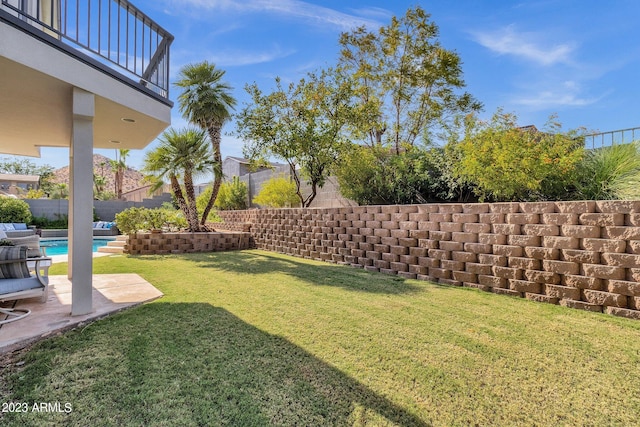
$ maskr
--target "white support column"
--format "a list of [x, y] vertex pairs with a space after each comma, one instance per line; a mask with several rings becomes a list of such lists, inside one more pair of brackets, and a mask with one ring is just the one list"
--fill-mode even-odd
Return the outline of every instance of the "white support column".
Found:
[[93, 120], [95, 112], [95, 100], [93, 94], [74, 87], [73, 92], [73, 121], [72, 138], [70, 146], [70, 183], [69, 206], [69, 257], [68, 275], [72, 283], [72, 315], [82, 315], [92, 312], [92, 246], [93, 234], [92, 230], [93, 208]]

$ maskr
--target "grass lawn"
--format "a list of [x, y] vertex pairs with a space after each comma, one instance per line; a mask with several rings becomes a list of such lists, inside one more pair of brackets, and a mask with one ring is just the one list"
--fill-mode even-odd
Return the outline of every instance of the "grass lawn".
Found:
[[[640, 413], [640, 322], [460, 288], [448, 287], [259, 251], [245, 251], [177, 256], [113, 257], [94, 259], [94, 273], [138, 273], [166, 294], [163, 299], [119, 314], [39, 344], [0, 369], [0, 402], [70, 402], [74, 410], [69, 414], [33, 413], [0, 415], [1, 425], [120, 425], [159, 426], [361, 425], [438, 426], [467, 425], [495, 426], [536, 425], [639, 425]], [[66, 266], [57, 264], [51, 274], [65, 274]]]

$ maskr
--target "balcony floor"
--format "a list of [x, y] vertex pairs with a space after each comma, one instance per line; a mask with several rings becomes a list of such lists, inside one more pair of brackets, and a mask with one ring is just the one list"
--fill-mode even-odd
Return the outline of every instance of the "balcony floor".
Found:
[[[39, 340], [82, 325], [122, 310], [131, 307], [162, 297], [162, 293], [149, 283], [136, 274], [107, 274], [93, 276], [93, 312], [87, 315], [77, 316], [71, 316], [71, 284], [66, 276], [49, 276], [49, 295], [47, 303], [40, 303], [38, 298], [19, 300], [15, 308], [27, 308], [31, 310], [31, 314], [22, 319], [0, 326], [0, 354], [20, 349]], [[0, 303], [1, 307], [13, 307], [13, 301]]]

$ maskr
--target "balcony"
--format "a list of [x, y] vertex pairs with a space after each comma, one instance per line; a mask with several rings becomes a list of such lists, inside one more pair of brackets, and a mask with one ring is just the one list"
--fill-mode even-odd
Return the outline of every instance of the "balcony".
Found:
[[169, 54], [173, 37], [150, 18], [126, 0], [0, 0], [0, 103], [0, 152], [11, 154], [39, 156], [39, 146], [69, 147], [72, 119], [71, 94], [73, 87], [95, 94], [94, 148], [121, 148], [142, 149], [170, 124], [170, 111], [173, 104], [169, 99]]
[[2, 19], [9, 23], [30, 33], [78, 58], [103, 70], [108, 73], [116, 72], [132, 81], [128, 82], [139, 89], [147, 88], [162, 100], [168, 100], [169, 82], [169, 49], [174, 37], [126, 0], [1, 0], [0, 9], [3, 13]]

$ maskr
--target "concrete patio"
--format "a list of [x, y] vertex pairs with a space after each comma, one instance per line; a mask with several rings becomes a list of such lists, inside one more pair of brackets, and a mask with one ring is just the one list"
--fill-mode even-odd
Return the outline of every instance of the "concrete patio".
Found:
[[[82, 326], [88, 323], [124, 309], [160, 298], [164, 295], [152, 285], [136, 274], [106, 274], [93, 276], [93, 311], [88, 314], [77, 316], [71, 316], [71, 283], [66, 276], [49, 276], [49, 294], [48, 301], [43, 304], [36, 298], [0, 303], [0, 307], [13, 307], [15, 302], [15, 308], [26, 308], [31, 310], [31, 314], [25, 318], [0, 326], [0, 354], [13, 351], [24, 347], [43, 338], [49, 337], [61, 332]], [[1, 315], [0, 320], [5, 318]]]

